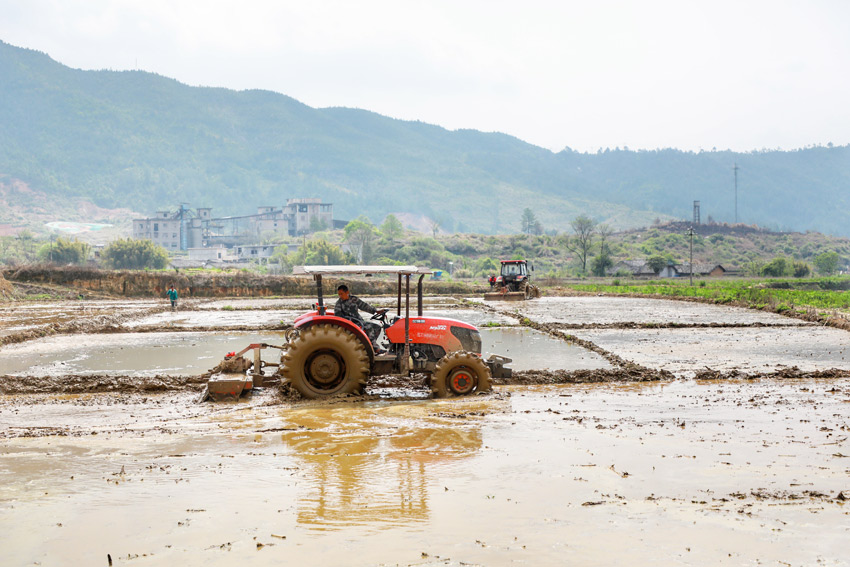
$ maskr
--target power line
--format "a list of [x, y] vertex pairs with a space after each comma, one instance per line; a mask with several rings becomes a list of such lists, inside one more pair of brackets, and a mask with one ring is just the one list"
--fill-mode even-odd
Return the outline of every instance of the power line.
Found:
[[733, 166], [734, 178], [735, 202], [734, 200], [735, 210], [735, 224], [739, 223], [738, 222], [738, 183], [737, 176], [739, 168], [735, 162]]

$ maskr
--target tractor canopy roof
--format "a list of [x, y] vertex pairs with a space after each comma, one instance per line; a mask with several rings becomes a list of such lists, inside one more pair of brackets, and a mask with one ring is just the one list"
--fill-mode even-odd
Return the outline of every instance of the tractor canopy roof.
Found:
[[398, 291], [397, 314], [401, 317], [402, 307], [402, 280], [405, 279], [407, 289], [405, 311], [409, 314], [410, 308], [409, 288], [411, 275], [420, 275], [417, 284], [417, 314], [420, 318], [423, 312], [422, 281], [425, 275], [433, 273], [431, 269], [412, 266], [337, 266], [296, 266], [293, 270], [293, 275], [312, 275], [317, 284], [318, 302], [317, 306], [320, 315], [325, 316], [325, 311], [322, 284], [323, 276], [357, 275], [390, 274], [398, 274]]
[[518, 263], [525, 263], [528, 261], [526, 260], [501, 260], [502, 265], [503, 264]]
[[428, 275], [432, 273], [431, 269], [412, 266], [359, 266], [337, 265], [335, 266], [297, 266], [293, 268], [293, 275], [352, 275], [391, 274], [407, 275], [418, 274]]

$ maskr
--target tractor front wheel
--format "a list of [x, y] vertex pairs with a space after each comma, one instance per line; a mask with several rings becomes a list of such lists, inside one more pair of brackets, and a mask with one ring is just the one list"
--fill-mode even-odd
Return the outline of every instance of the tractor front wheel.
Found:
[[480, 357], [472, 353], [463, 351], [456, 351], [445, 356], [438, 361], [432, 377], [432, 392], [434, 396], [440, 398], [469, 395], [474, 393], [487, 392], [491, 390], [491, 376], [489, 368]]
[[363, 344], [349, 331], [339, 326], [330, 324], [313, 325], [300, 332], [290, 344], [281, 362], [283, 375], [302, 396], [312, 399], [332, 396], [339, 394], [360, 393], [369, 374], [369, 357]]

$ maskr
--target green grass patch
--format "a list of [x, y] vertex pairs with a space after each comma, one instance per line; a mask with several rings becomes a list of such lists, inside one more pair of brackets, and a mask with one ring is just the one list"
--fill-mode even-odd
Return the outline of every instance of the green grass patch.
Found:
[[652, 281], [609, 284], [577, 284], [569, 286], [574, 290], [596, 293], [648, 295], [668, 297], [694, 297], [722, 304], [741, 303], [758, 310], [772, 305], [777, 312], [787, 311], [803, 306], [824, 310], [850, 310], [850, 292], [837, 289], [835, 278], [824, 279], [792, 280], [700, 280], [698, 285], [691, 286], [688, 281], [673, 280], [668, 282]]

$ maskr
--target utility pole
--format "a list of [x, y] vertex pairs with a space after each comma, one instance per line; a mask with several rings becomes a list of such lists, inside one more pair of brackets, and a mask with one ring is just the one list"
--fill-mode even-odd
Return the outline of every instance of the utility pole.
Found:
[[693, 286], [693, 272], [694, 268], [693, 263], [693, 241], [694, 231], [692, 227], [688, 229], [687, 234], [690, 238], [690, 261], [689, 270], [690, 282], [690, 286]]
[[739, 168], [735, 162], [733, 166], [734, 178], [735, 202], [734, 200], [735, 206], [735, 224], [739, 223], [738, 222], [738, 202], [737, 195], [738, 191], [737, 174]]

